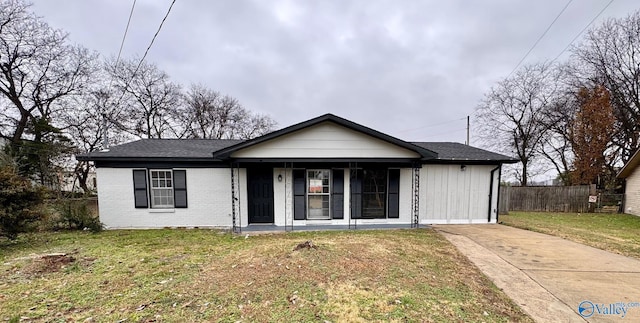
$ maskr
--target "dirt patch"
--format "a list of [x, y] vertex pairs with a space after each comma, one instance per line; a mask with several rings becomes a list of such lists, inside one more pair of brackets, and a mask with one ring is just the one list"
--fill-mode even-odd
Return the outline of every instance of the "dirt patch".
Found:
[[24, 268], [23, 272], [27, 274], [36, 275], [41, 275], [49, 273], [57, 272], [63, 269], [70, 264], [76, 262], [76, 258], [72, 256], [65, 254], [50, 254], [46, 255], [42, 255], [38, 257], [33, 259], [31, 263]]
[[29, 261], [20, 271], [23, 275], [30, 276], [40, 276], [61, 271], [70, 266], [78, 265], [87, 266], [91, 264], [96, 259], [84, 257], [79, 259], [71, 255], [63, 253], [57, 253], [53, 254], [46, 254], [29, 257]]
[[308, 240], [307, 241], [300, 243], [292, 250], [295, 251], [303, 249], [317, 249], [318, 247], [314, 244], [312, 240]]

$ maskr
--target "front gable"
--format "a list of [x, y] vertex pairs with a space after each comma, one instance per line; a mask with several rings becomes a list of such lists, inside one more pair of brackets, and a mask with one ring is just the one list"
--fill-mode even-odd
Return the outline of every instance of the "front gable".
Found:
[[282, 136], [235, 151], [231, 154], [231, 158], [406, 158], [420, 158], [421, 156], [416, 152], [348, 128], [329, 121], [325, 121], [318, 124], [286, 134]]
[[240, 160], [261, 159], [279, 160], [306, 159], [333, 159], [370, 160], [381, 159], [388, 160], [392, 159], [408, 161], [428, 160], [437, 158], [438, 154], [430, 150], [396, 138], [331, 114], [326, 114], [316, 118], [276, 131], [260, 137], [237, 144], [217, 151], [213, 153], [214, 158], [221, 161], [232, 159]]

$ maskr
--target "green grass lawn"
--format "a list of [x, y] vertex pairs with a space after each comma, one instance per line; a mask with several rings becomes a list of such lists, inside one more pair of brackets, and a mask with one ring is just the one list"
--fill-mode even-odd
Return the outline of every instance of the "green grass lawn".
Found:
[[510, 212], [510, 215], [500, 215], [500, 221], [504, 224], [525, 229], [557, 236], [601, 249], [640, 259], [640, 217], [624, 214], [578, 213], [553, 213], [531, 212]]
[[[110, 231], [94, 234], [84, 232], [42, 233], [21, 236], [17, 242], [0, 241], [0, 320], [81, 321], [91, 318], [95, 321], [230, 321], [333, 321], [528, 321], [532, 321], [450, 244], [441, 236], [429, 229], [414, 230], [342, 231], [277, 234], [245, 237], [208, 230], [164, 230]], [[67, 263], [46, 262], [38, 255], [65, 252], [75, 260]], [[311, 238], [319, 249], [292, 250], [297, 244]]]

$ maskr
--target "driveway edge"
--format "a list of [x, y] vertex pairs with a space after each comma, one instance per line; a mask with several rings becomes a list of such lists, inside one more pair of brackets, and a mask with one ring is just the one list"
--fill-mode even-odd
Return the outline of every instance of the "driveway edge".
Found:
[[532, 279], [525, 273], [490, 250], [482, 246], [465, 236], [449, 233], [436, 227], [434, 228], [450, 242], [471, 261], [499, 288], [536, 321], [541, 322], [585, 322], [585, 320], [564, 303]]

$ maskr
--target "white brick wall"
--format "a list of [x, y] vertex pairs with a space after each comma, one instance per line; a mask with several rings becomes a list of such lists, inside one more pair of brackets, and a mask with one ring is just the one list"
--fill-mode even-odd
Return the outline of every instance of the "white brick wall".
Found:
[[[182, 209], [159, 210], [147, 208], [139, 209], [134, 207], [132, 168], [97, 168], [100, 220], [109, 228], [211, 227], [230, 227], [232, 223], [231, 187], [230, 168], [186, 168], [187, 180], [188, 208]], [[487, 223], [489, 184], [490, 171], [495, 166], [467, 166], [465, 171], [461, 172], [460, 165], [424, 165], [421, 170], [420, 197], [420, 215], [421, 223]], [[275, 225], [285, 225], [285, 213], [288, 217], [288, 224], [291, 224], [293, 213], [291, 205], [291, 185], [285, 193], [285, 179], [287, 186], [291, 184], [291, 171], [277, 168], [274, 171], [274, 201]], [[402, 168], [400, 174], [400, 219], [378, 219], [358, 220], [358, 223], [411, 223], [412, 178], [412, 169]], [[640, 172], [636, 171], [627, 181], [627, 212], [640, 216]], [[238, 196], [239, 200], [238, 217], [238, 225], [245, 227], [248, 223], [246, 169], [240, 169]], [[324, 221], [320, 224], [349, 224], [349, 172], [345, 169], [345, 215], [343, 220]], [[497, 188], [499, 184], [496, 170], [494, 182], [494, 205], [497, 200]], [[313, 221], [295, 221], [295, 225], [305, 225], [318, 223]], [[283, 174], [283, 182], [277, 182], [278, 174]], [[495, 214], [491, 221], [495, 222]]]
[[186, 168], [187, 184], [188, 208], [163, 210], [159, 210], [147, 208], [135, 208], [134, 204], [132, 168], [97, 168], [99, 205], [100, 220], [109, 228], [151, 228], [174, 227], [228, 227], [232, 226], [231, 213], [231, 199], [230, 170], [226, 168]]
[[640, 216], [640, 167], [637, 167], [626, 180], [625, 203], [625, 213], [631, 214], [635, 215]]

